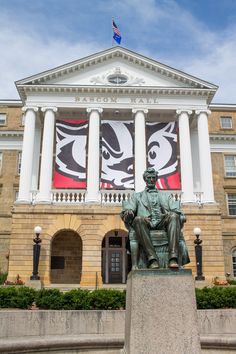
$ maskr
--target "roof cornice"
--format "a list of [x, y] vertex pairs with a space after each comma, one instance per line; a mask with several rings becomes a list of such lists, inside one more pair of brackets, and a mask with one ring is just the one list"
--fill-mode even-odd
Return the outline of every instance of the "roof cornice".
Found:
[[184, 96], [199, 96], [207, 98], [209, 102], [215, 94], [216, 89], [206, 89], [183, 87], [163, 87], [137, 86], [139, 87], [131, 86], [106, 86], [101, 85], [97, 86], [91, 85], [84, 86], [74, 85], [18, 85], [19, 92], [24, 99], [26, 99], [28, 93], [38, 92], [39, 93], [65, 93], [100, 94], [153, 94], [161, 96], [165, 95]]

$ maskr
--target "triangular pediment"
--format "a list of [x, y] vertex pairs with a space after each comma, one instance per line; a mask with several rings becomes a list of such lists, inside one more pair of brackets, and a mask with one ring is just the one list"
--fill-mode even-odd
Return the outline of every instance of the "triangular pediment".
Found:
[[29, 85], [38, 86], [44, 85], [49, 86], [53, 85], [58, 86], [73, 87], [77, 86], [82, 87], [94, 86], [119, 87], [126, 87], [169, 88], [188, 88], [216, 90], [217, 86], [160, 63], [124, 48], [120, 47], [114, 47], [109, 49], [72, 62], [27, 78], [16, 82], [18, 89]]

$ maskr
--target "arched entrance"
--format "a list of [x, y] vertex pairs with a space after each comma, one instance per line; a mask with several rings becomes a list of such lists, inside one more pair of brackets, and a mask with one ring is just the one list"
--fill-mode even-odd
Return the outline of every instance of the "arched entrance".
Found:
[[130, 256], [127, 253], [126, 247], [127, 237], [127, 232], [118, 230], [114, 230], [107, 233], [104, 238], [102, 244], [102, 275], [103, 283], [108, 284], [108, 283], [113, 284], [126, 283], [127, 275], [130, 270], [131, 266]]
[[55, 235], [52, 241], [51, 248], [51, 283], [62, 284], [79, 284], [81, 279], [82, 265], [82, 241], [79, 235], [75, 231], [71, 230], [62, 230]]

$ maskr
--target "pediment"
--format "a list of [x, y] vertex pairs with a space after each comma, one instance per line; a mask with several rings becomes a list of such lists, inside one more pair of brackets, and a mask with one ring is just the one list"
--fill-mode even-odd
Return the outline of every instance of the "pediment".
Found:
[[85, 87], [91, 86], [120, 87], [172, 88], [187, 88], [216, 90], [217, 86], [197, 78], [136, 53], [121, 47], [114, 47], [109, 49], [78, 60], [38, 74], [16, 82], [17, 89], [31, 85], [36, 86], [46, 86]]

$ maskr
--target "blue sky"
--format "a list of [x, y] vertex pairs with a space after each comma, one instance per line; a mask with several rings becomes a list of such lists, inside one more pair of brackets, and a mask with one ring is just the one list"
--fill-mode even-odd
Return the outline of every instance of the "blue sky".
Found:
[[23, 78], [102, 50], [109, 48], [112, 44], [112, 35], [111, 22], [114, 18], [122, 34], [122, 46], [154, 59], [219, 86], [219, 89], [213, 101], [219, 103], [236, 103], [236, 0], [108, 0], [39, 0], [35, 1], [25, 0], [0, 0], [0, 99], [19, 98], [13, 82]]

